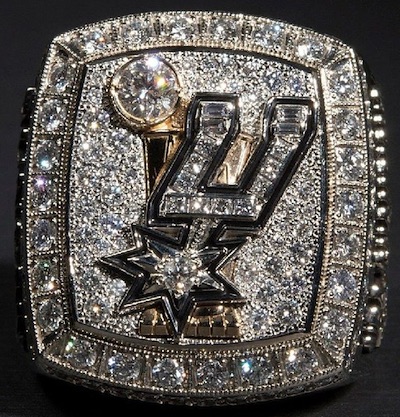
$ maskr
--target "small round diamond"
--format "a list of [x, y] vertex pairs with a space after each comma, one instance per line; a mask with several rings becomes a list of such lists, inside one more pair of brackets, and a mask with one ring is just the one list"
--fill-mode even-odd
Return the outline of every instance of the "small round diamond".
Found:
[[356, 88], [356, 80], [354, 76], [350, 62], [344, 61], [336, 64], [332, 69], [330, 76], [330, 84], [334, 93], [338, 99], [346, 99], [350, 97], [354, 92]]
[[109, 316], [111, 311], [111, 307], [106, 300], [103, 300], [99, 298], [90, 299], [86, 302], [84, 307], [85, 313], [90, 319], [93, 322], [99, 323], [105, 320]]
[[81, 369], [85, 369], [89, 368], [95, 364], [97, 360], [98, 353], [91, 342], [86, 340], [81, 339], [76, 337], [71, 337], [68, 341], [66, 345], [64, 350], [65, 356], [71, 365], [77, 368]]
[[117, 381], [122, 382], [132, 381], [138, 380], [141, 374], [143, 366], [143, 362], [141, 358], [137, 357], [127, 354], [120, 353], [116, 353], [110, 357], [107, 362], [107, 368], [110, 375]]
[[267, 69], [267, 71], [262, 75], [262, 79], [263, 81], [269, 88], [272, 92], [276, 92], [277, 91], [281, 88], [282, 84], [282, 77], [280, 72], [271, 68], [272, 69]]
[[100, 106], [102, 102], [103, 97], [103, 93], [102, 88], [98, 87], [92, 87], [87, 91], [86, 96], [88, 101], [95, 106]]
[[296, 325], [298, 320], [299, 312], [299, 307], [298, 303], [294, 300], [287, 300], [286, 296], [283, 298], [286, 299], [279, 304], [276, 310], [276, 314], [279, 322], [289, 327]]
[[50, 259], [39, 259], [33, 268], [32, 274], [34, 282], [35, 289], [40, 292], [49, 292], [57, 290], [59, 288], [58, 275], [58, 270], [57, 261]]
[[179, 40], [183, 41], [191, 38], [195, 33], [195, 24], [191, 18], [185, 17], [182, 16], [174, 19], [167, 24], [167, 33], [172, 39]]
[[120, 233], [121, 231], [125, 226], [125, 224], [121, 217], [115, 214], [109, 214], [105, 213], [101, 215], [99, 224], [102, 226], [102, 231], [105, 236], [107, 235], [110, 236], [116, 235]]
[[267, 383], [273, 376], [274, 372], [274, 368], [271, 361], [268, 357], [247, 357], [243, 358], [239, 358], [236, 362], [236, 365], [239, 377], [242, 382], [256, 386], [262, 385]]
[[106, 142], [109, 148], [123, 154], [127, 153], [131, 149], [135, 139], [135, 136], [131, 135], [127, 132], [123, 130], [118, 130], [116, 131], [111, 131], [106, 138]]
[[335, 246], [334, 250], [335, 256], [339, 258], [343, 261], [346, 261], [355, 257], [359, 256], [361, 251], [361, 242], [359, 236], [355, 233], [349, 233], [348, 231], [342, 230], [335, 235], [334, 242]]
[[179, 252], [172, 255], [165, 255], [162, 259], [156, 266], [157, 272], [161, 275], [160, 280], [163, 285], [178, 297], [188, 293], [194, 285], [199, 285], [201, 278], [199, 271], [201, 269], [202, 263], [201, 259], [195, 253], [185, 252], [179, 253]]
[[353, 275], [348, 271], [344, 270], [340, 270], [329, 276], [328, 282], [328, 295], [334, 298], [334, 300], [340, 302], [344, 302], [349, 300], [355, 296], [357, 289], [357, 283]]
[[159, 361], [153, 366], [152, 371], [152, 376], [157, 385], [164, 388], [175, 388], [182, 385], [184, 381], [185, 377], [185, 373], [184, 369], [177, 360], [168, 358], [166, 358]]
[[282, 46], [284, 39], [284, 29], [280, 24], [276, 23], [271, 23], [254, 29], [252, 34], [255, 44], [266, 48], [269, 47], [276, 48]]
[[33, 224], [32, 231], [32, 243], [34, 248], [39, 251], [46, 251], [51, 250], [56, 240], [56, 228], [55, 223], [49, 220], [45, 219], [39, 219]]
[[365, 165], [363, 155], [358, 151], [354, 149], [350, 148], [338, 148], [336, 151], [338, 166], [338, 172], [341, 178], [345, 180], [352, 181], [356, 181], [362, 178], [364, 167]]
[[126, 44], [139, 44], [145, 42], [148, 38], [151, 33], [151, 28], [145, 21], [135, 20], [126, 23], [121, 26], [121, 36], [123, 40]]
[[115, 179], [115, 181], [108, 183], [110, 184], [105, 184], [103, 188], [101, 193], [102, 201], [103, 201], [109, 206], [114, 207], [123, 203], [124, 199], [124, 194], [122, 190], [121, 185]]
[[33, 178], [32, 191], [32, 203], [34, 207], [40, 211], [45, 211], [49, 209], [54, 205], [56, 198], [56, 191], [51, 177], [43, 175], [38, 175]]
[[110, 37], [106, 30], [102, 28], [97, 28], [85, 33], [83, 37], [83, 41], [85, 49], [87, 53], [92, 53], [103, 50], [110, 46]]
[[39, 304], [37, 315], [37, 322], [41, 329], [46, 333], [51, 333], [59, 329], [63, 319], [63, 309], [58, 300], [48, 299]]
[[352, 220], [356, 219], [358, 216], [362, 215], [364, 208], [362, 197], [357, 191], [345, 191], [338, 194], [336, 202], [336, 206], [338, 211], [339, 216], [345, 219]]
[[39, 123], [42, 129], [49, 132], [55, 132], [61, 130], [65, 124], [65, 120], [67, 116], [67, 106], [65, 102], [61, 99], [56, 98], [52, 98], [47, 100], [42, 104], [41, 109], [39, 116]]
[[55, 167], [58, 162], [59, 153], [59, 149], [57, 143], [53, 141], [47, 140], [45, 141], [41, 141], [38, 145], [36, 149], [35, 156], [35, 165], [38, 170], [43, 171], [51, 171]]
[[347, 141], [356, 139], [360, 136], [361, 126], [361, 122], [359, 117], [351, 110], [343, 109], [338, 112], [335, 116], [335, 127], [341, 139]]
[[333, 349], [339, 349], [343, 348], [346, 342], [349, 332], [351, 328], [351, 324], [349, 318], [342, 312], [336, 309], [332, 309], [324, 314], [321, 320], [320, 327], [320, 331], [322, 336], [326, 341], [329, 347]]
[[177, 76], [172, 67], [166, 62], [156, 56], [149, 56], [145, 58], [133, 59], [119, 69], [114, 76], [112, 83], [112, 93], [114, 104], [123, 117], [135, 124], [148, 126], [157, 124], [163, 121], [175, 112], [179, 97], [179, 84]]
[[198, 367], [196, 373], [196, 380], [198, 385], [208, 390], [213, 389], [220, 389], [225, 387], [228, 385], [231, 375], [227, 366], [224, 362], [217, 360], [210, 360], [202, 364]]
[[297, 55], [301, 58], [311, 59], [315, 59], [319, 60], [323, 58], [325, 54], [325, 47], [323, 43], [316, 39], [310, 38], [303, 38], [298, 42], [297, 47]]
[[54, 62], [50, 68], [48, 77], [47, 81], [48, 87], [51, 91], [58, 94], [62, 94], [72, 87], [74, 80], [74, 68], [72, 62], [66, 59], [60, 59]]
[[285, 370], [289, 376], [300, 376], [307, 375], [313, 372], [317, 369], [319, 364], [318, 359], [314, 351], [309, 347], [306, 348], [300, 347], [291, 349], [286, 352], [285, 365]]
[[210, 23], [209, 30], [210, 34], [217, 39], [222, 40], [234, 41], [237, 36], [238, 32], [238, 24], [234, 20], [225, 18], [223, 17], [213, 19]]

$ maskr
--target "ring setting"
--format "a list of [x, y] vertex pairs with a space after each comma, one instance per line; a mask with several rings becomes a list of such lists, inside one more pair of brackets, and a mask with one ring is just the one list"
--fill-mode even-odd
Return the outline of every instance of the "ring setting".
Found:
[[331, 37], [279, 21], [259, 17], [211, 12], [168, 12], [128, 16], [88, 25], [55, 37], [49, 48], [38, 85], [28, 91], [24, 107], [17, 213], [18, 288], [21, 332], [40, 370], [55, 377], [130, 398], [177, 404], [229, 404], [286, 397], [339, 385], [349, 380], [359, 350], [369, 351], [380, 345], [386, 318], [386, 281], [388, 204], [387, 199], [384, 120], [379, 93], [359, 56], [348, 46]]

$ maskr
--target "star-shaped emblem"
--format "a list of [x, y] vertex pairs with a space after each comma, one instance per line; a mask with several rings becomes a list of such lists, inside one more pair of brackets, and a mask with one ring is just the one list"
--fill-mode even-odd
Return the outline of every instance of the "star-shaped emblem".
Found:
[[237, 248], [217, 247], [193, 248], [187, 247], [186, 242], [187, 236], [183, 233], [179, 239], [175, 241], [164, 234], [144, 226], [134, 226], [133, 231], [136, 241], [136, 246], [125, 251], [101, 258], [102, 264], [122, 274], [130, 287], [120, 303], [119, 308], [119, 314], [126, 315], [139, 310], [157, 306], [162, 308], [169, 320], [175, 333], [179, 335], [185, 326], [192, 310], [198, 304], [209, 306], [227, 304], [241, 305], [244, 301], [235, 287], [221, 272], [222, 267], [226, 264]]

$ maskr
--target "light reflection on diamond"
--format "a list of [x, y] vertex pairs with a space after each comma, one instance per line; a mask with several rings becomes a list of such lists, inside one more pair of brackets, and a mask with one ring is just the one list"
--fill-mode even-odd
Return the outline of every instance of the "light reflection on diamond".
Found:
[[112, 95], [114, 100], [114, 104], [123, 117], [135, 124], [140, 125], [154, 125], [160, 123], [174, 113], [179, 97], [179, 82], [176, 74], [173, 68], [165, 61], [154, 55], [143, 58], [137, 58], [130, 61], [119, 69], [112, 80]]
[[165, 388], [176, 388], [182, 385], [184, 381], [185, 377], [185, 373], [184, 369], [180, 363], [174, 359], [166, 358], [156, 362], [151, 371], [152, 377], [154, 382], [159, 386]]
[[50, 333], [58, 330], [62, 323], [63, 319], [63, 312], [62, 305], [60, 301], [55, 299], [47, 299], [40, 303], [38, 307], [37, 314], [37, 322], [44, 333]]
[[357, 287], [357, 282], [354, 277], [353, 274], [348, 271], [344, 270], [339, 270], [329, 276], [328, 281], [328, 295], [332, 297], [335, 301], [342, 302], [347, 302], [352, 299], [356, 295]]
[[52, 98], [45, 101], [41, 106], [39, 117], [39, 123], [41, 128], [46, 131], [51, 132], [61, 131], [64, 126], [66, 120], [67, 114], [67, 107], [66, 102], [62, 99], [56, 98]]
[[56, 142], [51, 140], [43, 140], [38, 143], [35, 153], [35, 165], [38, 170], [43, 171], [50, 171], [57, 165], [59, 157], [59, 148]]
[[226, 364], [223, 360], [210, 360], [203, 363], [199, 364], [196, 371], [196, 379], [197, 385], [207, 390], [220, 389], [226, 387], [229, 382], [231, 375], [229, 370]]

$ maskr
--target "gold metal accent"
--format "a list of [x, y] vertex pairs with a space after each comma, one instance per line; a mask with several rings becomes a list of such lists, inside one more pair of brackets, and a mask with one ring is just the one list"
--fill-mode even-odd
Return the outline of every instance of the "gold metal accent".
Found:
[[183, 333], [185, 337], [196, 338], [236, 338], [240, 337], [240, 316], [237, 308], [229, 306], [219, 305], [217, 306], [201, 306], [194, 309], [193, 313], [186, 326]]
[[141, 315], [139, 323], [139, 335], [147, 337], [161, 337], [172, 336], [173, 333], [168, 321], [163, 313], [159, 310], [155, 308], [151, 308], [144, 311]]

